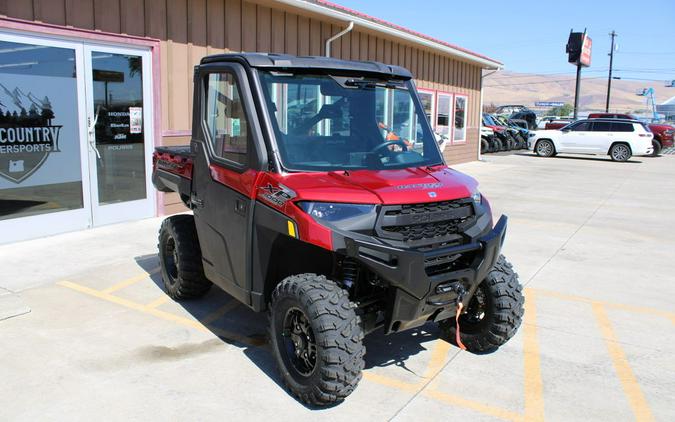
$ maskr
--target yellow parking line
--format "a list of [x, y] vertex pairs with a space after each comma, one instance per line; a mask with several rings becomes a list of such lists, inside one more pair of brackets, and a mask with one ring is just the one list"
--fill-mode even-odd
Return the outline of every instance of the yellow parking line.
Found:
[[487, 405], [443, 392], [433, 389], [424, 390], [424, 394], [435, 399], [451, 405], [467, 408], [487, 415], [506, 420], [517, 421], [525, 420], [522, 415], [505, 409]]
[[529, 288], [526, 295], [526, 301], [523, 327], [524, 341], [524, 367], [525, 419], [528, 421], [544, 421], [543, 384], [541, 370], [541, 361], [536, 322], [537, 322], [536, 293]]
[[616, 372], [621, 382], [624, 392], [630, 403], [634, 415], [637, 421], [650, 421], [654, 420], [651, 410], [640, 388], [636, 378], [628, 362], [615, 334], [605, 308], [602, 304], [594, 303], [592, 306], [597, 322], [601, 330]]
[[[506, 420], [519, 421], [523, 421], [523, 416], [518, 413], [466, 399], [430, 388], [422, 390], [421, 394], [450, 405], [465, 408], [494, 417], [500, 418]], [[418, 383], [409, 383], [398, 380], [371, 372], [363, 372], [363, 378], [371, 382], [396, 389], [406, 391], [412, 393], [418, 393], [420, 389], [426, 385], [422, 382]]]
[[200, 319], [201, 322], [206, 325], [210, 324], [215, 321], [219, 319], [226, 314], [238, 307], [239, 303], [236, 299], [231, 298], [226, 304], [220, 307], [208, 314], [203, 318]]
[[110, 294], [104, 291], [100, 291], [68, 281], [61, 281], [56, 284], [61, 286], [104, 300], [144, 313], [169, 321], [204, 332], [216, 333], [220, 337], [227, 341], [241, 343], [250, 346], [259, 346], [264, 343], [264, 340], [256, 337], [250, 337], [237, 334], [221, 329], [209, 329], [197, 321], [153, 308], [149, 308], [144, 305]]
[[413, 393], [417, 393], [423, 384], [419, 383], [414, 384], [408, 383], [384, 376], [377, 374], [373, 372], [363, 372], [363, 378], [369, 381], [386, 386]]
[[147, 308], [156, 308], [166, 303], [171, 299], [168, 295], [162, 295], [156, 299], [144, 305]]
[[433, 378], [442, 368], [444, 364], [449, 351], [450, 351], [451, 347], [450, 343], [444, 340], [440, 339], [435, 342], [435, 345], [426, 371], [424, 377], [427, 378]]
[[670, 320], [675, 325], [675, 313], [660, 310], [648, 307], [600, 301], [589, 298], [536, 288], [527, 288], [525, 292], [535, 292], [540, 295], [545, 296], [552, 297], [564, 300], [580, 302], [591, 304], [596, 304], [608, 307], [625, 310], [632, 312], [656, 315]]
[[144, 280], [160, 271], [159, 266], [146, 273], [139, 274], [135, 276], [120, 282], [114, 285], [103, 290], [104, 292], [109, 294], [130, 286]]

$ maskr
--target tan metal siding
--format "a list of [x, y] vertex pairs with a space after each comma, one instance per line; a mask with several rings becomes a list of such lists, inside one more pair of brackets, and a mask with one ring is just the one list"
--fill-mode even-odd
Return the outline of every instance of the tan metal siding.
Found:
[[[316, 15], [306, 15], [296, 9], [282, 7], [268, 0], [262, 0], [258, 3], [242, 0], [5, 0], [0, 2], [0, 14], [28, 20], [39, 20], [47, 23], [157, 38], [161, 40], [161, 109], [163, 130], [179, 131], [180, 135], [190, 130], [192, 101], [192, 69], [204, 55], [229, 51], [269, 51], [303, 55], [323, 55], [326, 39], [345, 28], [347, 24]], [[446, 147], [445, 155], [448, 162], [453, 163], [475, 160], [477, 156], [479, 133], [480, 67], [414, 44], [358, 27], [332, 44], [332, 56], [339, 58], [358, 60], [376, 60], [403, 66], [412, 71], [418, 87], [468, 95], [467, 142]], [[189, 142], [188, 136], [164, 136], [162, 144], [177, 144]], [[176, 197], [167, 195], [165, 203], [172, 206], [179, 202]]]

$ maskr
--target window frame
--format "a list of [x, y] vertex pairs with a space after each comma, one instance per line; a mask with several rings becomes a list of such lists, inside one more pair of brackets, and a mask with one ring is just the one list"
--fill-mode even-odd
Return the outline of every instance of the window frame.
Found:
[[454, 102], [455, 94], [451, 92], [438, 90], [436, 93], [436, 103], [434, 108], [435, 112], [434, 131], [436, 132], [438, 129], [438, 116], [439, 104], [441, 96], [446, 97], [450, 99], [448, 115], [448, 132], [446, 135], [450, 141], [452, 140], [453, 134], [453, 127], [450, 123], [454, 121]]
[[[435, 133], [436, 127], [436, 121], [437, 117], [436, 108], [437, 94], [436, 90], [424, 88], [416, 87], [415, 88], [417, 92], [419, 98], [419, 93], [429, 94], [432, 96], [431, 101], [431, 108], [432, 106], [431, 114], [430, 125]], [[420, 97], [420, 103], [423, 107], [422, 101]]]
[[[467, 144], [467, 132], [468, 124], [467, 126], [468, 108], [469, 95], [463, 94], [453, 93], [452, 114], [452, 130], [451, 145], [459, 144], [457, 145]], [[456, 140], [455, 136], [455, 132], [456, 126], [454, 120], [456, 113], [456, 104], [457, 98], [464, 98], [465, 102], [464, 115], [464, 126], [463, 124], [464, 136], [462, 140]], [[480, 138], [479, 143], [480, 145]]]
[[[251, 88], [242, 66], [238, 63], [215, 63], [200, 65], [199, 80], [199, 112], [198, 119], [202, 135], [201, 140], [205, 147], [209, 164], [213, 162], [222, 167], [241, 173], [250, 169], [257, 170], [266, 169], [267, 157], [266, 149], [257, 119]], [[221, 74], [226, 73], [232, 75], [238, 89], [238, 93], [247, 122], [247, 128], [248, 138], [246, 151], [247, 159], [245, 164], [222, 157], [215, 153], [213, 141], [210, 134], [210, 130], [207, 120], [208, 83], [210, 74]]]

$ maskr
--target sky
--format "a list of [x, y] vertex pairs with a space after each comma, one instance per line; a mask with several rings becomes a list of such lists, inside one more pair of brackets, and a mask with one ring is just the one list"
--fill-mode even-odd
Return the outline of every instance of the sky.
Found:
[[653, 80], [664, 86], [664, 80], [675, 80], [675, 0], [628, 1], [624, 0], [604, 1], [588, 0], [584, 1], [570, 0], [545, 2], [529, 0], [504, 1], [402, 0], [331, 0], [336, 3], [397, 24], [488, 56], [504, 63], [505, 70], [530, 73], [575, 75], [575, 67], [567, 62], [565, 46], [571, 28], [582, 33], [585, 27], [593, 42], [592, 61], [591, 67], [582, 70], [582, 77], [606, 77], [609, 66], [610, 32], [614, 29], [618, 35], [615, 40], [618, 45], [614, 58], [613, 75], [624, 78]]

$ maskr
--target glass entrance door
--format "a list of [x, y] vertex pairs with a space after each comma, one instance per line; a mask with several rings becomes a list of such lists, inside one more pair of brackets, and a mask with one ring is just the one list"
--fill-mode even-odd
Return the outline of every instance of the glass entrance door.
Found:
[[0, 33], [0, 244], [85, 228], [91, 225], [89, 178], [86, 147], [83, 141], [86, 137], [84, 100], [84, 67], [82, 43], [23, 36], [11, 33]]
[[153, 140], [150, 50], [119, 47], [0, 31], [0, 244], [18, 241], [101, 225], [149, 217], [155, 214], [155, 198], [151, 184], [151, 156]]
[[149, 161], [152, 144], [152, 125], [149, 52], [114, 47], [85, 45], [88, 135], [93, 225], [99, 225], [153, 216], [155, 208], [152, 192]]

